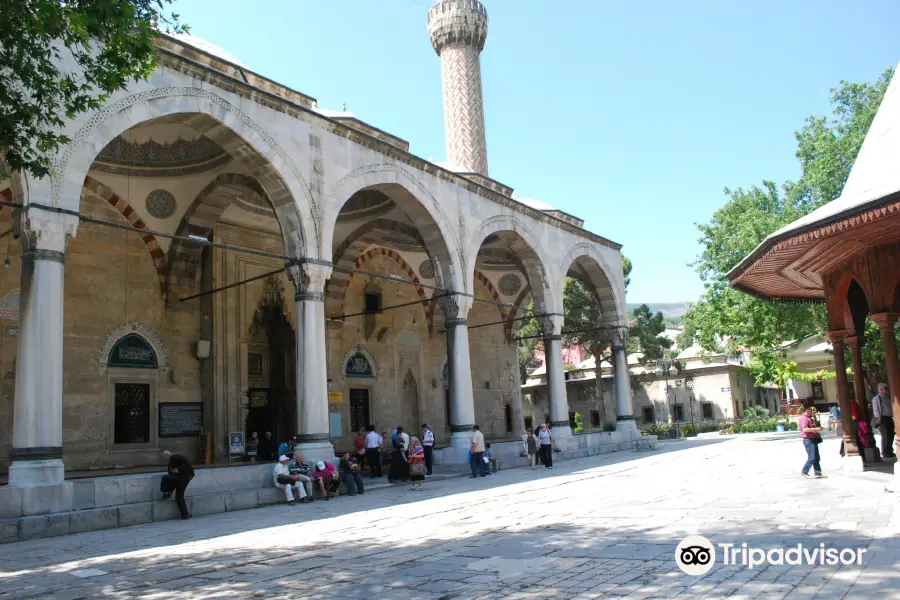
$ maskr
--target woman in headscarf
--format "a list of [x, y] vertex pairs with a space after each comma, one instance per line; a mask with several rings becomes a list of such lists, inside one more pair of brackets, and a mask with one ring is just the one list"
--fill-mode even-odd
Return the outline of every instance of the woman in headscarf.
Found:
[[407, 461], [407, 455], [409, 444], [409, 439], [408, 435], [404, 433], [402, 427], [398, 427], [392, 442], [393, 449], [391, 457], [391, 465], [387, 480], [391, 483], [402, 480], [408, 480], [409, 476], [409, 467]]
[[424, 462], [424, 450], [418, 438], [413, 437], [410, 443], [410, 447], [408, 453], [408, 462], [410, 470], [410, 479], [413, 483], [412, 488], [413, 491], [423, 491], [423, 487], [427, 468]]

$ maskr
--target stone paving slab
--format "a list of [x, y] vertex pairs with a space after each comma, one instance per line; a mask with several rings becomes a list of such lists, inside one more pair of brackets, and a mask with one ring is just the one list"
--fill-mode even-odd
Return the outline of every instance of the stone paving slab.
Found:
[[[662, 444], [656, 452], [621, 452], [562, 462], [553, 471], [522, 469], [503, 471], [484, 479], [459, 478], [427, 481], [425, 492], [410, 492], [408, 484], [369, 488], [366, 495], [291, 507], [280, 505], [177, 521], [152, 523], [0, 546], [0, 598], [305, 598], [477, 600], [527, 598], [883, 598], [900, 597], [900, 513], [897, 494], [885, 493], [880, 483], [840, 475], [836, 440], [823, 443], [823, 467], [834, 476], [814, 481], [799, 478], [804, 452], [797, 439], [755, 441], [752, 436]], [[768, 548], [800, 544], [863, 548], [867, 550], [862, 566], [717, 566], [703, 576], [684, 575], [674, 563], [674, 547], [688, 534], [704, 535], [714, 542]]]

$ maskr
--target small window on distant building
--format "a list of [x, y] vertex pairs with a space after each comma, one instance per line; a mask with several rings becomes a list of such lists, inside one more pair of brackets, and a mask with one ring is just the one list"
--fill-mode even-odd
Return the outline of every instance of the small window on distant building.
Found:
[[513, 433], [513, 422], [512, 409], [510, 404], [505, 404], [505, 419], [506, 429], [507, 433]]
[[601, 426], [600, 412], [596, 410], [591, 410], [591, 424], [592, 428], [597, 428]]
[[646, 406], [642, 408], [642, 412], [643, 418], [644, 423], [651, 423], [655, 422], [655, 416], [653, 407]]
[[575, 414], [577, 413], [571, 412], [569, 414], [568, 412], [569, 420], [569, 424], [570, 428], [575, 429], [576, 427], [576, 423]]
[[702, 403], [702, 419], [713, 419], [713, 407], [712, 403]]
[[528, 429], [532, 429], [533, 427], [533, 418], [531, 417], [525, 417], [525, 424], [526, 430]]
[[683, 421], [684, 419], [683, 404], [676, 404], [672, 406], [673, 410], [673, 420], [678, 421]]
[[816, 381], [811, 384], [812, 390], [812, 395], [814, 399], [819, 400], [824, 400], [824, 392], [823, 383], [820, 381]]

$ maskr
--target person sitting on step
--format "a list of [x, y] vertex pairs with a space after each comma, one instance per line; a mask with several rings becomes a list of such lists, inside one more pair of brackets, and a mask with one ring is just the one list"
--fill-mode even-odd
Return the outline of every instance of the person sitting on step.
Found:
[[288, 463], [288, 457], [282, 453], [274, 468], [273, 477], [275, 486], [284, 490], [288, 506], [294, 504], [294, 492], [296, 492], [301, 502], [305, 502], [306, 492], [303, 483], [299, 481], [297, 477], [290, 474]]
[[309, 465], [304, 462], [304, 454], [294, 454], [294, 458], [289, 462], [288, 467], [291, 475], [296, 477], [298, 482], [302, 483], [306, 491], [307, 498], [307, 502], [313, 502], [313, 495], [311, 469]]
[[364, 484], [360, 469], [361, 468], [355, 456], [348, 452], [342, 456], [340, 463], [340, 480], [346, 487], [348, 496], [354, 496], [357, 492], [361, 495], [365, 494]]
[[339, 474], [334, 466], [331, 462], [319, 460], [316, 464], [313, 474], [313, 481], [316, 482], [321, 493], [326, 500], [330, 500], [338, 490], [341, 482]]

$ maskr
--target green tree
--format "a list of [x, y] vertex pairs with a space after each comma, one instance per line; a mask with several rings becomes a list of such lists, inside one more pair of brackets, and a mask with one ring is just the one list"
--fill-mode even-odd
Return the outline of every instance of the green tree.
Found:
[[178, 14], [165, 15], [164, 10], [173, 0], [9, 0], [0, 3], [0, 151], [8, 169], [27, 171], [40, 178], [50, 172], [50, 158], [60, 145], [70, 141], [59, 130], [64, 121], [86, 111], [98, 109], [111, 93], [125, 88], [132, 79], [146, 79], [155, 67], [157, 23], [162, 23], [171, 31], [182, 32], [188, 29], [178, 21]]
[[748, 189], [725, 190], [728, 200], [723, 207], [714, 213], [709, 223], [699, 224], [701, 252], [693, 265], [706, 285], [705, 293], [686, 315], [684, 326], [694, 328], [703, 348], [710, 351], [749, 349], [755, 356], [751, 366], [758, 384], [779, 379], [784, 373], [785, 351], [781, 344], [821, 331], [825, 324], [824, 306], [767, 301], [736, 291], [728, 285], [726, 274], [771, 233], [839, 196], [893, 73], [889, 68], [872, 85], [843, 82], [831, 91], [832, 117], [809, 117], [795, 136], [798, 146], [796, 154], [801, 166], [801, 179], [779, 186], [769, 180]]

